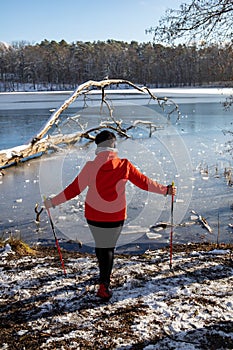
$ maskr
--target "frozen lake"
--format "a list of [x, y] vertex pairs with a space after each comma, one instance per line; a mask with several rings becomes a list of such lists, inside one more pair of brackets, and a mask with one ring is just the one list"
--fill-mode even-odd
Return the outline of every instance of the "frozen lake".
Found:
[[[209, 241], [233, 242], [233, 230], [228, 225], [233, 222], [233, 205], [232, 187], [227, 186], [224, 174], [225, 169], [232, 168], [232, 156], [227, 153], [225, 145], [229, 138], [223, 134], [223, 130], [232, 130], [232, 111], [224, 111], [222, 103], [231, 91], [227, 89], [161, 89], [153, 91], [159, 96], [166, 96], [178, 103], [182, 118], [177, 122], [175, 113], [171, 118], [171, 122], [167, 124], [167, 119], [155, 102], [149, 104], [147, 100], [128, 91], [110, 95], [116, 119], [122, 119], [126, 127], [136, 120], [148, 120], [162, 127], [149, 138], [147, 129], [141, 126], [130, 132], [131, 139], [118, 139], [119, 156], [128, 158], [149, 176], [167, 185], [174, 179], [178, 190], [174, 211], [174, 222], [178, 225], [174, 231], [174, 243]], [[46, 155], [17, 166], [5, 169], [5, 175], [0, 178], [1, 213], [0, 226], [1, 235], [6, 235], [10, 232], [20, 234], [22, 238], [30, 242], [48, 241], [53, 239], [45, 211], [41, 214], [41, 224], [36, 226], [34, 208], [36, 203], [41, 203], [41, 196], [56, 193], [73, 179], [86, 160], [94, 157], [95, 146], [82, 144], [63, 149], [60, 153]], [[0, 94], [0, 149], [8, 148], [28, 142], [43, 125], [51, 114], [50, 110], [59, 107], [70, 93], [54, 92], [56, 93], [28, 93]], [[170, 222], [170, 199], [156, 195], [148, 194], [128, 184], [127, 189], [128, 197], [128, 218], [119, 243], [119, 249], [123, 245], [132, 246], [134, 251], [142, 242], [149, 248], [162, 246], [168, 244], [170, 229], [158, 231], [149, 228], [158, 221]], [[85, 246], [92, 247], [93, 243], [83, 215], [84, 194], [52, 211], [59, 237], [82, 241]], [[78, 121], [88, 128], [98, 125], [100, 121], [106, 119], [107, 111], [100, 112], [98, 96], [94, 94], [88, 102], [88, 107], [82, 109], [82, 103], [77, 102], [64, 113], [64, 118], [80, 114]], [[191, 210], [203, 215], [213, 229], [213, 236], [192, 219]], [[69, 123], [61, 125], [62, 131], [77, 131], [78, 123], [70, 119]]]

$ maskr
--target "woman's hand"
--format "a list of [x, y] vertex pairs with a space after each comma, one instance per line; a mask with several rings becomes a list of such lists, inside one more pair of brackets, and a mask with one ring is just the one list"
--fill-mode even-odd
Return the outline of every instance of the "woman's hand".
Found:
[[44, 201], [44, 205], [46, 209], [48, 209], [54, 207], [52, 203], [52, 202], [51, 198], [46, 198]]
[[176, 187], [172, 185], [168, 185], [167, 188], [167, 195], [171, 195], [175, 196], [176, 194]]

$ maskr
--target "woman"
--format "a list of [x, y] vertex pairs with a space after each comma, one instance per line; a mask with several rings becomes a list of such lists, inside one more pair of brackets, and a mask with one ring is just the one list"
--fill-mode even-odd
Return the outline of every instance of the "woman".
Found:
[[73, 182], [60, 193], [53, 198], [49, 198], [44, 202], [47, 208], [54, 207], [77, 196], [88, 186], [88, 189], [85, 201], [85, 215], [86, 219], [95, 241], [95, 250], [99, 265], [100, 276], [99, 277], [99, 288], [97, 294], [98, 297], [107, 300], [111, 298], [112, 293], [109, 289], [111, 272], [113, 266], [115, 246], [123, 227], [126, 216], [126, 204], [125, 185], [128, 180], [138, 187], [144, 190], [164, 195], [176, 195], [176, 189], [170, 185], [165, 186], [156, 182], [144, 175], [127, 159], [119, 159], [116, 147], [116, 138], [114, 133], [105, 130], [96, 135], [95, 142], [97, 146], [95, 159], [92, 161], [88, 161]]

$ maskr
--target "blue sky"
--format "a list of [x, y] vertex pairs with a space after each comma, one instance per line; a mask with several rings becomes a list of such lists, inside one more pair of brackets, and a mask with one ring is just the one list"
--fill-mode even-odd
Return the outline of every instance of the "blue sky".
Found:
[[105, 41], [108, 39], [120, 40], [130, 42], [133, 40], [140, 42], [147, 42], [152, 41], [152, 35], [145, 34], [145, 29], [156, 25], [167, 8], [178, 9], [181, 4], [190, 0], [1, 0], [0, 7], [0, 41], [10, 43], [17, 41], [24, 41], [32, 43], [40, 42], [45, 39], [59, 41], [63, 39], [70, 43], [78, 40], [83, 41]]

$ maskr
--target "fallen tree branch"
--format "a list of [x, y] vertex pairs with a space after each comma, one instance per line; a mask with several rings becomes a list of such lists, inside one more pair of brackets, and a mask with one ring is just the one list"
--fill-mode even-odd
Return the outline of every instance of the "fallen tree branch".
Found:
[[118, 85], [122, 84], [131, 86], [138, 91], [144, 94], [148, 94], [154, 100], [158, 101], [159, 104], [163, 109], [165, 104], [169, 101], [173, 104], [173, 109], [168, 113], [169, 115], [175, 111], [178, 111], [178, 117], [179, 119], [179, 109], [177, 104], [170, 100], [166, 97], [158, 97], [151, 92], [147, 87], [139, 87], [131, 82], [126, 80], [116, 79], [110, 79], [112, 80], [94, 81], [91, 80], [80, 85], [67, 100], [65, 100], [63, 104], [55, 111], [53, 113], [47, 122], [39, 133], [33, 138], [31, 142], [34, 142], [41, 139], [49, 130], [54, 124], [57, 120], [62, 112], [69, 107], [69, 105], [73, 103], [77, 97], [84, 93], [85, 95], [89, 92], [91, 87], [93, 88], [96, 87], [101, 89], [102, 95], [102, 103], [106, 104], [108, 108], [110, 116], [114, 121], [113, 116], [113, 111], [106, 99], [105, 88], [111, 85]]
[[[50, 150], [58, 150], [57, 145], [66, 144], [73, 144], [77, 142], [82, 138], [86, 138], [94, 141], [94, 137], [89, 133], [104, 128], [109, 128], [115, 131], [122, 136], [129, 137], [127, 134], [127, 130], [134, 127], [139, 123], [147, 124], [150, 129], [150, 137], [154, 131], [159, 127], [150, 122], [140, 121], [136, 121], [133, 126], [132, 126], [127, 129], [123, 129], [121, 125], [121, 121], [117, 121], [114, 117], [112, 108], [106, 98], [107, 94], [105, 89], [111, 85], [128, 85], [142, 94], [146, 94], [150, 96], [150, 99], [157, 101], [162, 109], [169, 101], [173, 106], [172, 110], [168, 113], [168, 118], [175, 111], [177, 111], [178, 115], [177, 119], [179, 119], [179, 112], [178, 105], [166, 97], [158, 97], [151, 92], [147, 87], [139, 87], [128, 80], [116, 79], [105, 79], [107, 80], [97, 81], [90, 80], [80, 85], [72, 94], [69, 98], [65, 100], [59, 108], [53, 112], [51, 116], [40, 131], [31, 139], [30, 143], [5, 150], [0, 151], [0, 169], [40, 155]], [[57, 124], [60, 114], [70, 106], [80, 95], [84, 95], [84, 102], [86, 105], [86, 98], [88, 94], [93, 94], [93, 89], [97, 88], [101, 90], [101, 109], [104, 103], [108, 109], [110, 117], [113, 123], [113, 126], [107, 123], [101, 124], [99, 127], [85, 131], [81, 127], [82, 131], [72, 134], [47, 135], [49, 131], [54, 124]]]
[[38, 141], [32, 145], [31, 143], [13, 148], [1, 151], [0, 154], [0, 168], [1, 168], [34, 158], [40, 156], [41, 154], [51, 150], [57, 151], [61, 149], [56, 145], [63, 145], [61, 144], [70, 145], [77, 143], [81, 138], [85, 138], [94, 141], [96, 138], [89, 133], [102, 129], [107, 128], [111, 129], [119, 134], [124, 137], [128, 137], [128, 135], [122, 131], [113, 126], [103, 124], [99, 126], [85, 131], [66, 135], [62, 134], [48, 136]]

